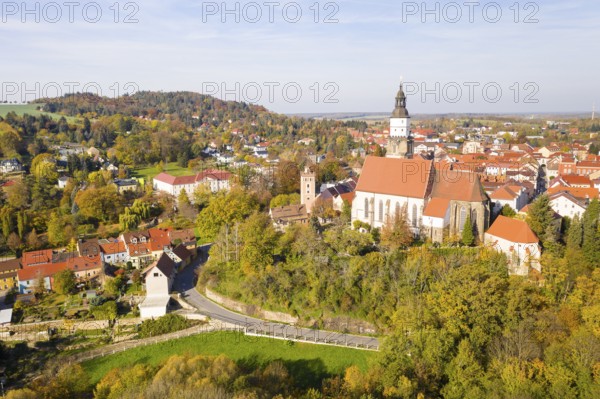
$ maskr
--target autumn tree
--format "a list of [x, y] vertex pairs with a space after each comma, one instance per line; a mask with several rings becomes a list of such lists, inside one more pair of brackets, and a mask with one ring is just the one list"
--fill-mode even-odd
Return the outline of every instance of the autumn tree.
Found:
[[232, 225], [236, 222], [242, 221], [258, 209], [258, 205], [253, 197], [242, 191], [233, 189], [228, 193], [216, 193], [211, 199], [208, 206], [201, 211], [196, 220], [196, 224], [200, 230], [202, 238], [208, 241], [214, 240], [222, 226], [227, 225]]
[[123, 199], [117, 192], [116, 188], [113, 185], [99, 188], [91, 187], [77, 193], [75, 201], [79, 208], [79, 212], [82, 216], [104, 222], [114, 222], [118, 220], [118, 216], [122, 208]]
[[29, 204], [29, 196], [30, 192], [29, 188], [25, 182], [20, 179], [16, 179], [13, 184], [8, 186], [4, 189], [6, 193], [6, 200], [8, 205], [15, 209], [22, 209], [26, 208]]
[[36, 179], [45, 179], [53, 183], [58, 179], [58, 174], [57, 170], [56, 161], [49, 153], [43, 153], [38, 155], [32, 160], [31, 167], [31, 171]]
[[33, 250], [38, 249], [41, 245], [38, 235], [35, 228], [27, 235], [26, 244], [28, 249]]
[[407, 248], [414, 240], [414, 236], [411, 231], [410, 226], [407, 220], [406, 207], [402, 210], [398, 210], [393, 217], [388, 217], [385, 224], [381, 230], [381, 245], [388, 250], [394, 251], [400, 248]]
[[14, 157], [18, 156], [18, 148], [21, 143], [21, 137], [19, 133], [12, 126], [5, 122], [0, 122], [0, 150], [4, 158]]
[[22, 246], [22, 242], [18, 235], [13, 232], [8, 236], [7, 241], [7, 245], [11, 250], [16, 252]]
[[76, 282], [75, 274], [71, 269], [66, 269], [59, 272], [54, 275], [54, 282], [53, 287], [54, 291], [60, 294], [66, 295], [71, 293], [75, 290]]
[[290, 161], [281, 161], [275, 171], [275, 193], [280, 194], [289, 194], [297, 192], [300, 190], [300, 170], [297, 163]]

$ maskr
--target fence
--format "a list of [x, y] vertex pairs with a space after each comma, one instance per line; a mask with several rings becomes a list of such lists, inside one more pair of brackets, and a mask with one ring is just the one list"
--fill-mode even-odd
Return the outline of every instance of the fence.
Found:
[[279, 332], [265, 330], [257, 328], [226, 324], [201, 325], [177, 332], [154, 337], [120, 343], [78, 354], [72, 355], [61, 360], [70, 363], [78, 363], [88, 361], [97, 358], [119, 353], [142, 346], [153, 345], [196, 335], [223, 331], [236, 332], [249, 337], [262, 337], [289, 341], [350, 348], [362, 350], [375, 351], [379, 351], [379, 345], [375, 339], [371, 339], [374, 343], [368, 343], [366, 337], [356, 337], [346, 334], [328, 333], [317, 330], [307, 333], [301, 329], [295, 329], [296, 331], [289, 334], [286, 328]]

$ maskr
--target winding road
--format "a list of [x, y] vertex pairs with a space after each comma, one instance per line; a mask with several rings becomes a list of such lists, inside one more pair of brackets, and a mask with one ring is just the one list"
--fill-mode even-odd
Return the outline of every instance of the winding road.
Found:
[[229, 310], [217, 304], [198, 292], [195, 287], [196, 272], [207, 259], [201, 251], [194, 262], [178, 274], [174, 283], [173, 290], [179, 292], [185, 300], [202, 314], [208, 316], [212, 319], [239, 326], [240, 329], [244, 329], [247, 335], [269, 336], [273, 338], [304, 341], [320, 344], [353, 347], [363, 349], [378, 350], [380, 344], [377, 338], [372, 337], [352, 335], [338, 332], [334, 332], [298, 327], [280, 323], [270, 322], [246, 316]]

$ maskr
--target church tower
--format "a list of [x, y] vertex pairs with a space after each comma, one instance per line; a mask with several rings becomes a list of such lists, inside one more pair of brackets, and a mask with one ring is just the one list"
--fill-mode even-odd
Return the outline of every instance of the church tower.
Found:
[[307, 166], [304, 171], [301, 175], [301, 182], [300, 186], [301, 196], [301, 204], [306, 205], [307, 213], [311, 213], [312, 207], [314, 203], [316, 196], [316, 173]]
[[412, 158], [413, 152], [413, 139], [410, 130], [410, 117], [406, 107], [406, 96], [401, 85], [396, 97], [396, 105], [390, 119], [390, 134], [386, 157], [395, 158]]

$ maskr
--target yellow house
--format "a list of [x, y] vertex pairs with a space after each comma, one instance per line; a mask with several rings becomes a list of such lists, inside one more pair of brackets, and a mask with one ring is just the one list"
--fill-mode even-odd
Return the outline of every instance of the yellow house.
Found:
[[0, 291], [3, 291], [18, 287], [17, 271], [21, 269], [21, 264], [20, 259], [10, 259], [12, 260], [0, 261]]

